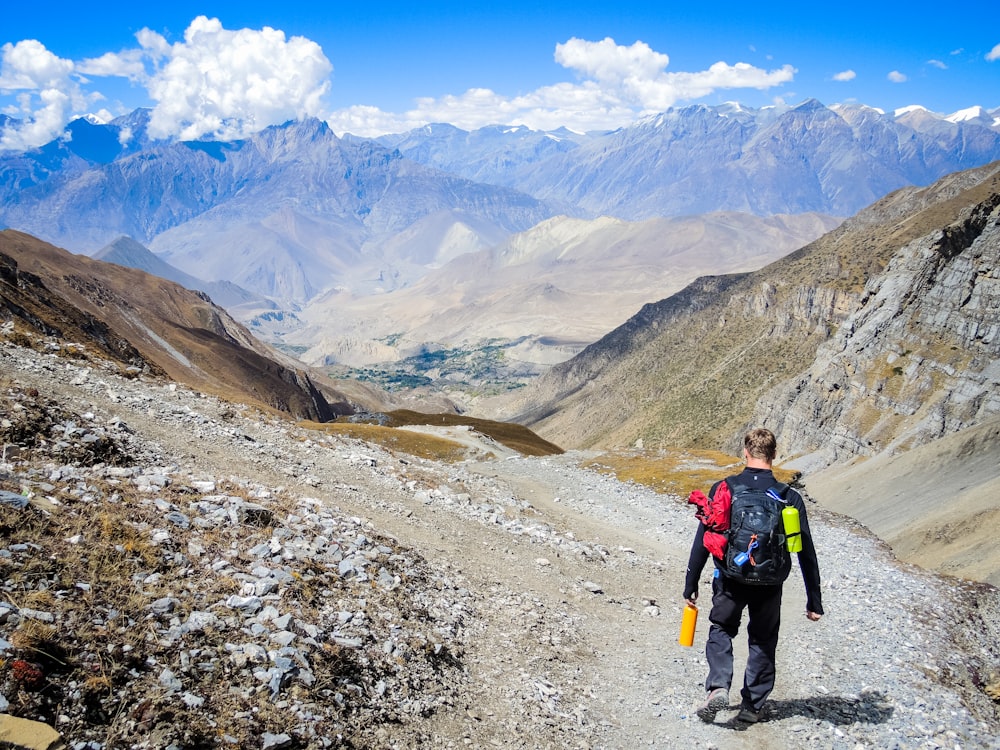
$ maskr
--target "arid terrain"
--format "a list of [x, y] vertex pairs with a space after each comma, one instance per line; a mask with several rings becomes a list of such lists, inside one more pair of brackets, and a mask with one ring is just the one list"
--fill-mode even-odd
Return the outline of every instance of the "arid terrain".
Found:
[[[120, 377], [116, 368], [5, 343], [1, 348], [5, 417], [62, 410], [53, 438], [5, 451], [1, 489], [32, 499], [22, 510], [4, 509], [5, 613], [0, 622], [5, 664], [2, 692], [10, 714], [45, 720], [73, 747], [324, 747], [721, 748], [998, 747], [998, 709], [987, 690], [996, 676], [998, 595], [993, 587], [934, 575], [896, 561], [883, 543], [857, 523], [809, 505], [823, 573], [826, 617], [809, 623], [796, 571], [787, 587], [778, 683], [765, 722], [748, 728], [734, 721], [738, 693], [712, 726], [701, 723], [690, 710], [702, 694], [707, 611], [702, 611], [694, 648], [679, 647], [680, 589], [695, 521], [684, 500], [581, 467], [591, 454], [522, 457], [459, 427], [446, 429], [467, 451], [457, 463], [431, 460], [300, 427], [282, 418], [155, 379]], [[87, 580], [87, 566], [71, 572], [76, 586], [26, 577], [19, 537], [30, 526], [40, 552], [70, 558], [81, 545], [104, 540], [94, 522], [48, 537], [41, 531], [84, 511], [129, 535], [129, 550], [148, 549], [150, 569], [119, 580]], [[62, 639], [61, 659], [37, 690], [11, 672], [13, 661], [40, 662], [38, 632], [47, 621], [49, 643]], [[131, 456], [124, 466], [72, 464], [68, 455], [91, 434], [114, 440]], [[132, 590], [128, 613], [136, 624], [119, 632], [101, 601], [118, 585]], [[100, 647], [73, 642], [80, 598], [88, 596]], [[249, 609], [255, 591], [276, 609], [268, 618]], [[264, 529], [231, 514], [242, 508], [267, 517]], [[94, 682], [81, 670], [103, 663], [105, 680]], [[324, 522], [323, 547], [303, 529]], [[313, 557], [296, 557], [305, 540]]]

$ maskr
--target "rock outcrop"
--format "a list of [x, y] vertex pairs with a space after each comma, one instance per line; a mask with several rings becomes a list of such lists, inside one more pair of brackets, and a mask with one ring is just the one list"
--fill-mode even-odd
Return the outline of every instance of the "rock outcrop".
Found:
[[861, 456], [909, 449], [977, 423], [1000, 412], [1000, 191], [994, 190], [961, 211], [957, 220], [905, 245], [895, 254], [884, 273], [870, 280], [857, 304], [832, 338], [817, 350], [815, 361], [805, 374], [777, 387], [761, 401], [753, 418], [776, 426], [789, 452], [816, 453], [815, 462], [825, 464]]

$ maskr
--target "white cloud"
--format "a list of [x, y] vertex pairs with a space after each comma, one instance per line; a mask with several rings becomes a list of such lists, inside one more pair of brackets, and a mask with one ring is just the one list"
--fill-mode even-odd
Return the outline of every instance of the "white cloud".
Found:
[[618, 45], [610, 37], [596, 43], [575, 38], [556, 46], [555, 60], [563, 66], [576, 71], [593, 80], [603, 94], [612, 100], [623, 101], [647, 111], [667, 109], [678, 101], [702, 98], [718, 89], [747, 88], [766, 89], [792, 80], [795, 71], [790, 65], [771, 73], [742, 62], [732, 65], [722, 62], [715, 63], [706, 71], [691, 73], [666, 73], [665, 69], [669, 63], [668, 55], [655, 52], [644, 42], [637, 42], [629, 47]]
[[266, 126], [303, 116], [318, 116], [323, 112], [322, 99], [328, 90], [332, 66], [316, 43], [302, 37], [286, 38], [284, 32], [267, 27], [259, 31], [248, 29], [228, 31], [216, 20], [199, 15], [186, 30], [183, 42], [167, 46], [161, 36], [147, 31], [140, 40], [146, 50], [165, 59], [148, 82], [148, 93], [156, 103], [150, 121], [150, 133], [155, 137], [177, 136], [184, 139], [192, 139], [207, 135], [224, 139], [244, 137]]
[[945, 70], [949, 67], [942, 61], [934, 59], [931, 59], [926, 62], [930, 65], [938, 68], [944, 70]]
[[6, 108], [5, 113], [18, 120], [17, 125], [9, 125], [0, 132], [0, 149], [23, 150], [51, 141], [62, 133], [75, 107], [84, 107], [87, 100], [73, 76], [74, 68], [72, 61], [62, 59], [52, 53], [36, 40], [24, 40], [14, 44], [8, 43], [0, 47], [0, 94], [16, 94], [16, 105]]
[[853, 80], [856, 78], [856, 72], [849, 69], [838, 73], [833, 76], [833, 80], [840, 82], [845, 82]]
[[98, 92], [84, 95], [81, 85], [94, 84], [90, 78], [122, 77], [144, 86], [154, 103], [149, 132], [155, 137], [196, 138], [207, 135], [227, 139], [243, 137], [264, 127], [298, 117], [324, 115], [323, 97], [329, 89], [332, 66], [317, 44], [303, 37], [286, 38], [284, 32], [267, 27], [260, 30], [225, 30], [218, 20], [200, 16], [190, 23], [182, 41], [171, 45], [162, 35], [145, 28], [135, 35], [140, 47], [75, 62], [58, 58], [37, 41], [26, 40], [0, 48], [0, 95], [21, 92], [15, 105], [4, 110], [21, 122], [0, 132], [0, 148], [20, 150], [44, 144], [59, 136], [73, 115], [83, 114], [88, 105], [103, 98]]
[[744, 63], [717, 62], [704, 71], [668, 73], [669, 57], [641, 41], [621, 46], [609, 37], [597, 42], [574, 38], [555, 46], [554, 60], [576, 75], [576, 80], [555, 83], [514, 97], [480, 88], [441, 97], [416, 99], [411, 110], [399, 114], [359, 105], [329, 114], [322, 103], [329, 89], [333, 66], [316, 43], [303, 37], [288, 37], [274, 28], [226, 30], [218, 19], [199, 16], [191, 22], [181, 41], [172, 43], [158, 33], [144, 28], [136, 34], [137, 47], [74, 62], [59, 58], [31, 39], [2, 47], [0, 93], [19, 96], [5, 111], [20, 120], [17, 129], [3, 131], [0, 147], [23, 148], [40, 145], [60, 135], [71, 117], [88, 112], [87, 107], [104, 98], [96, 89], [102, 78], [124, 78], [145, 89], [154, 103], [149, 130], [153, 137], [192, 139], [207, 136], [225, 139], [240, 138], [268, 126], [303, 116], [326, 117], [335, 131], [369, 135], [403, 130], [442, 120], [469, 129], [495, 123], [521, 124], [546, 129], [566, 126], [579, 130], [617, 128], [642, 116], [725, 89], [771, 89], [793, 80], [796, 70], [789, 65], [769, 71]]
[[894, 70], [887, 75], [887, 79], [891, 82], [896, 83], [902, 83], [908, 80], [906, 75], [898, 71]]
[[985, 59], [989, 61], [995, 61], [1000, 59], [1000, 44], [995, 45], [990, 52], [986, 54]]
[[71, 61], [59, 58], [48, 50], [39, 41], [28, 39], [15, 44], [7, 43], [0, 49], [2, 56], [0, 63], [0, 89], [7, 91], [19, 89], [24, 90], [54, 88], [65, 84], [73, 71], [74, 67]]
[[342, 134], [347, 132], [359, 135], [378, 135], [388, 133], [404, 132], [428, 123], [422, 119], [408, 119], [406, 115], [399, 115], [385, 112], [377, 107], [366, 105], [354, 105], [354, 106], [336, 111], [327, 118], [327, 122], [334, 131]]
[[77, 64], [76, 69], [83, 74], [101, 77], [123, 77], [135, 81], [143, 81], [148, 77], [145, 62], [146, 55], [140, 50], [130, 50], [119, 53], [107, 53], [97, 58], [86, 59]]
[[432, 122], [448, 122], [467, 129], [500, 123], [550, 129], [566, 126], [579, 131], [621, 127], [643, 115], [664, 110], [679, 102], [701, 98], [721, 89], [750, 88], [763, 90], [791, 81], [796, 71], [789, 65], [770, 72], [744, 63], [729, 64], [719, 61], [704, 71], [667, 73], [669, 58], [640, 41], [628, 46], [618, 45], [611, 37], [596, 42], [573, 38], [555, 47], [555, 61], [578, 74], [580, 81], [553, 84], [516, 97], [508, 97], [487, 89], [471, 89], [463, 94], [417, 100], [415, 108], [402, 115], [387, 114], [373, 108], [352, 108], [333, 113], [327, 121], [335, 131], [371, 136], [394, 131], [382, 129], [384, 123], [407, 123], [408, 129]]
[[638, 41], [629, 47], [618, 45], [610, 37], [598, 42], [592, 42], [573, 37], [568, 42], [556, 45], [554, 59], [564, 67], [576, 70], [599, 81], [623, 83], [629, 80], [644, 79], [652, 79], [662, 73], [669, 63], [669, 56], [654, 52], [646, 43]]

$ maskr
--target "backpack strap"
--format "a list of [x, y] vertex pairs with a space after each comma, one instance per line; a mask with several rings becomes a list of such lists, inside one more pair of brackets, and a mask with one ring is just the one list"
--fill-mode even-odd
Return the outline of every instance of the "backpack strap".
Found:
[[772, 487], [768, 489], [768, 494], [773, 490], [784, 505], [789, 505], [790, 501], [786, 499], [786, 495], [790, 487], [787, 483], [777, 482]]

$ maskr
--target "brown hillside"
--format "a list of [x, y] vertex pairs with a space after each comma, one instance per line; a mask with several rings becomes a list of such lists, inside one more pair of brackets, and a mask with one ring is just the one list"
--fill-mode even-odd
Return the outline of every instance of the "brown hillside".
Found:
[[535, 433], [519, 424], [508, 422], [500, 422], [448, 413], [426, 414], [411, 410], [400, 409], [389, 413], [390, 424], [395, 427], [414, 425], [467, 426], [488, 437], [524, 455], [537, 456], [556, 455], [564, 452], [562, 448], [541, 438]]
[[838, 466], [809, 476], [805, 484], [809, 494], [825, 507], [857, 519], [889, 544], [898, 557], [922, 567], [1000, 586], [1000, 546], [996, 542], [996, 532], [1000, 525], [1000, 416], [897, 456], [881, 455], [848, 467]]
[[275, 356], [206, 296], [147, 273], [74, 255], [18, 231], [0, 231], [0, 303], [7, 318], [13, 318], [31, 329], [89, 347], [128, 366], [138, 366], [208, 392], [261, 404], [299, 417], [323, 421], [336, 417], [336, 412], [306, 374], [278, 361]]

